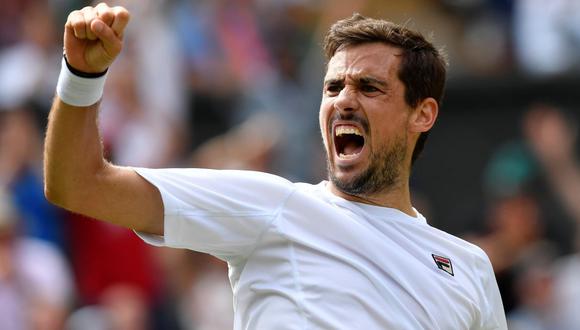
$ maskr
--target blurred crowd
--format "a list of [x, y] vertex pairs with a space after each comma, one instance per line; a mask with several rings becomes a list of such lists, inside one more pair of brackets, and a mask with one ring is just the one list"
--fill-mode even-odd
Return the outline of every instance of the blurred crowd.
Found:
[[[116, 164], [146, 167], [199, 167], [249, 169], [271, 172], [296, 181], [316, 182], [325, 179], [325, 161], [320, 141], [317, 118], [324, 66], [320, 45], [322, 36], [331, 23], [355, 12], [393, 20], [434, 35], [436, 45], [444, 45], [450, 61], [449, 84], [456, 79], [486, 78], [499, 80], [513, 75], [553, 81], [580, 77], [580, 2], [575, 0], [411, 0], [400, 1], [260, 0], [123, 0], [110, 2], [126, 6], [132, 13], [123, 51], [109, 72], [99, 123], [107, 158]], [[42, 178], [42, 138], [60, 67], [62, 52], [62, 29], [68, 13], [91, 3], [79, 0], [3, 0], [0, 15], [0, 329], [186, 329], [209, 330], [232, 329], [232, 299], [225, 264], [207, 255], [181, 250], [146, 247], [131, 231], [60, 210], [44, 200]], [[477, 228], [471, 228], [462, 236], [483, 248], [491, 258], [502, 293], [510, 329], [580, 329], [580, 171], [578, 139], [580, 101], [567, 110], [550, 103], [533, 103], [519, 115], [512, 139], [501, 142], [487, 160], [481, 182], [472, 182], [473, 189], [484, 192], [487, 208], [471, 211], [485, 219]], [[430, 196], [421, 194], [415, 205], [429, 217]], [[546, 213], [563, 214], [561, 222], [546, 224]]]

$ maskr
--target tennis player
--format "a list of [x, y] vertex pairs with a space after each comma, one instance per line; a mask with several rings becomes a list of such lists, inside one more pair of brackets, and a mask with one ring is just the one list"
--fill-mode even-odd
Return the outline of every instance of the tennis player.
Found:
[[65, 27], [64, 38], [65, 53], [47, 133], [45, 151], [45, 192], [50, 201], [72, 211], [133, 229], [146, 241], [155, 245], [190, 249], [211, 254], [227, 262], [234, 299], [234, 329], [506, 329], [505, 315], [493, 271], [487, 256], [478, 247], [430, 226], [410, 202], [409, 179], [411, 167], [437, 117], [445, 82], [446, 64], [440, 53], [418, 33], [386, 21], [371, 19], [359, 15], [334, 23], [326, 37], [324, 47], [328, 61], [319, 115], [320, 127], [327, 155], [329, 180], [317, 184], [293, 183], [274, 175], [247, 171], [195, 169], [147, 169], [115, 166], [104, 160], [97, 122], [97, 114], [107, 70], [121, 50], [123, 32], [130, 18], [127, 9], [100, 4], [70, 13]]

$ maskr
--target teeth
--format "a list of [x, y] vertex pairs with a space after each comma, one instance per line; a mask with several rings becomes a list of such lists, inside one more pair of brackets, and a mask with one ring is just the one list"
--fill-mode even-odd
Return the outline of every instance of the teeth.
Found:
[[339, 158], [344, 159], [352, 159], [357, 157], [359, 153], [348, 155], [341, 153], [339, 153]]
[[340, 136], [346, 134], [352, 134], [360, 136], [362, 136], [362, 135], [358, 128], [351, 126], [337, 126], [335, 130], [335, 132], [336, 136]]

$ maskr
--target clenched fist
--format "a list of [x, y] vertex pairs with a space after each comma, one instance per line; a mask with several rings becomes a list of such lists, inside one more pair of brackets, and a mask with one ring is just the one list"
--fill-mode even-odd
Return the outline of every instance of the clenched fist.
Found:
[[123, 32], [129, 21], [130, 16], [128, 11], [124, 8], [119, 6], [111, 7], [104, 3], [101, 3], [94, 7], [86, 7], [82, 9], [71, 12], [65, 25], [64, 40], [64, 51], [66, 55], [68, 63], [74, 68], [85, 73], [99, 73], [104, 71], [109, 67], [120, 52], [122, 48], [122, 44]]

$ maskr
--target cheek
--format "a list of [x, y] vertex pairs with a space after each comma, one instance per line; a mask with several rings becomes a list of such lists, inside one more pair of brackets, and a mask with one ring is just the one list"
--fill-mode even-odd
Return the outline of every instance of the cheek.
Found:
[[387, 145], [391, 144], [393, 140], [402, 138], [405, 135], [406, 129], [405, 123], [398, 118], [391, 118], [374, 118], [375, 120], [369, 117], [369, 123], [371, 127], [371, 135], [374, 145]]

